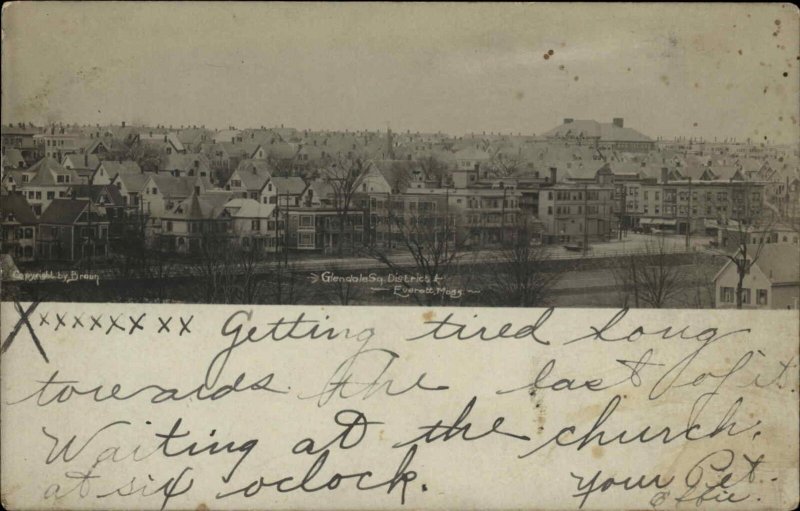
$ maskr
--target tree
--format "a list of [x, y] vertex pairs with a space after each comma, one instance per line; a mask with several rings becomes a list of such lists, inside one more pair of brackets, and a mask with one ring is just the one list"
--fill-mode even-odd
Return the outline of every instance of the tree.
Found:
[[133, 141], [129, 146], [125, 155], [125, 159], [135, 161], [144, 172], [157, 172], [161, 166], [163, 155], [155, 146], [137, 141]]
[[330, 165], [322, 172], [323, 180], [330, 188], [334, 207], [336, 212], [339, 235], [336, 244], [337, 253], [342, 256], [346, 230], [354, 228], [352, 214], [353, 208], [353, 201], [366, 172], [366, 164], [363, 158], [357, 155], [341, 158]]
[[689, 283], [681, 267], [677, 264], [674, 255], [668, 251], [663, 237], [659, 237], [655, 240], [646, 242], [644, 251], [640, 254], [632, 254], [626, 257], [622, 264], [613, 270], [615, 279], [622, 288], [625, 295], [625, 306], [627, 306], [628, 293], [633, 292], [635, 307], [646, 306], [653, 308], [664, 308], [671, 301], [681, 295], [688, 287]]
[[[422, 278], [423, 283], [402, 281], [401, 285], [408, 289], [422, 286], [435, 288], [444, 286], [448, 278], [456, 273], [462, 248], [459, 238], [456, 234], [457, 215], [450, 213], [445, 204], [442, 212], [439, 207], [414, 213], [402, 212], [398, 215], [391, 213], [388, 220], [392, 226], [392, 239], [404, 249], [398, 256], [390, 256], [388, 250], [381, 247], [368, 247], [367, 253], [383, 264], [394, 273]], [[427, 292], [421, 296], [414, 292], [413, 297], [418, 304], [431, 306], [445, 302], [445, 295]]]
[[418, 162], [422, 170], [426, 180], [432, 181], [436, 182], [436, 187], [442, 187], [448, 184], [450, 180], [449, 166], [444, 162], [434, 156], [430, 155], [416, 161]]
[[[725, 222], [725, 228], [735, 227], [732, 235], [736, 236], [734, 252], [717, 252], [717, 254], [731, 262], [734, 266], [737, 274], [737, 284], [735, 296], [737, 309], [741, 309], [743, 304], [744, 279], [749, 273], [751, 268], [757, 261], [765, 244], [770, 243], [769, 239], [776, 221], [775, 215], [771, 212], [766, 215], [761, 214], [756, 216], [749, 221], [742, 216], [736, 221]], [[729, 233], [732, 229], [726, 229]]]
[[493, 262], [494, 271], [487, 287], [492, 297], [493, 303], [506, 306], [527, 307], [546, 305], [553, 287], [563, 275], [564, 270], [556, 267], [550, 259], [546, 246], [536, 242], [535, 230], [532, 219], [522, 217], [514, 227], [514, 235], [508, 246], [502, 249]]
[[490, 163], [490, 166], [498, 177], [507, 177], [522, 169], [525, 162], [519, 155], [509, 154], [501, 152], [497, 152]]

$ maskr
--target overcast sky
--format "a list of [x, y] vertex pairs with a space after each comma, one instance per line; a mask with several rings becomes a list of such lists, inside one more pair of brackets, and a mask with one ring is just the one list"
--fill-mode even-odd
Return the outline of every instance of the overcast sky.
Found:
[[280, 125], [314, 129], [385, 129], [463, 133], [474, 131], [540, 133], [559, 124], [564, 117], [608, 121], [615, 116], [652, 137], [678, 135], [796, 142], [798, 138], [800, 41], [798, 11], [788, 4], [670, 5], [369, 4], [145, 3], [25, 3], [4, 6], [3, 23], [2, 121], [101, 123], [204, 124], [210, 127]]

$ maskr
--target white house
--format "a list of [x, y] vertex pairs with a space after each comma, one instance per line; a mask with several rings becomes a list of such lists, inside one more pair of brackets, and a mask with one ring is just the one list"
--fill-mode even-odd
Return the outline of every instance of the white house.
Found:
[[[758, 254], [744, 278], [742, 290], [742, 309], [798, 309], [800, 300], [800, 253], [795, 245], [788, 244], [764, 244], [759, 251], [757, 246], [748, 246], [747, 254]], [[714, 278], [717, 308], [736, 308], [736, 293], [738, 282], [737, 266], [728, 259]]]

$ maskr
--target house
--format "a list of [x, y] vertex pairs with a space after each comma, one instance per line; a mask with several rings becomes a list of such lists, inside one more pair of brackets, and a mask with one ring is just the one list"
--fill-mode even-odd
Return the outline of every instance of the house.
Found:
[[[351, 251], [363, 245], [365, 239], [364, 232], [364, 212], [356, 209], [347, 212], [347, 216], [333, 208], [302, 208], [300, 209], [290, 209], [279, 214], [287, 216], [287, 245], [289, 249], [300, 251], [319, 251], [325, 253], [331, 253], [339, 248], [346, 249]], [[345, 222], [344, 230], [340, 226], [340, 222], [343, 218]]]
[[223, 191], [193, 193], [189, 197], [179, 202], [172, 208], [161, 215], [160, 222], [160, 231], [158, 235], [160, 246], [163, 250], [180, 253], [190, 253], [197, 254], [203, 249], [218, 249], [227, 245], [233, 236], [231, 230], [231, 212], [224, 207], [230, 200], [232, 196], [231, 192]]
[[160, 174], [152, 173], [148, 178], [143, 187], [141, 198], [143, 205], [143, 211], [155, 218], [161, 217], [163, 213], [172, 210], [175, 205], [194, 194], [201, 194], [214, 188], [208, 178], [186, 176], [178, 177], [166, 174]]
[[93, 205], [89, 199], [53, 199], [39, 218], [39, 231], [37, 239], [36, 258], [43, 260], [76, 261], [88, 258], [107, 256], [109, 243], [109, 223], [102, 209]]
[[541, 187], [539, 195], [538, 217], [543, 223], [546, 234], [545, 241], [551, 243], [570, 243], [586, 240], [604, 240], [609, 236], [613, 222], [612, 210], [613, 184], [595, 184], [562, 182]]
[[[40, 129], [24, 123], [19, 123], [0, 126], [0, 137], [2, 140], [2, 155], [7, 159], [12, 149], [17, 152], [24, 162], [19, 168], [28, 167], [44, 155], [35, 136], [40, 133]], [[13, 153], [11, 159], [15, 161], [17, 157]]]
[[152, 173], [118, 173], [112, 180], [111, 184], [117, 187], [123, 199], [124, 204], [128, 210], [138, 210], [144, 212], [143, 207], [142, 198], [145, 186], [149, 179]]
[[119, 174], [142, 174], [142, 170], [135, 161], [128, 160], [124, 161], [104, 161], [99, 164], [92, 176], [90, 180], [91, 184], [102, 185], [112, 183]]
[[97, 156], [87, 153], [81, 154], [72, 154], [64, 156], [62, 163], [63, 167], [69, 170], [72, 170], [77, 173], [79, 178], [82, 183], [89, 183], [100, 162]]
[[237, 167], [231, 174], [223, 188], [233, 192], [238, 196], [255, 200], [262, 203], [269, 203], [269, 197], [275, 195], [273, 187], [265, 188], [272, 175], [272, 166], [265, 160], [246, 159], [241, 161]]
[[67, 197], [66, 193], [69, 187], [75, 184], [85, 183], [74, 170], [66, 169], [54, 159], [45, 157], [28, 169], [21, 172], [11, 172], [11, 178], [15, 184], [14, 188], [7, 186], [8, 190], [17, 190], [23, 193], [37, 215], [41, 215], [53, 199]]
[[284, 219], [278, 217], [278, 209], [275, 204], [265, 204], [249, 198], [235, 198], [227, 202], [224, 207], [229, 212], [232, 224], [232, 234], [241, 246], [267, 252], [278, 252], [284, 244]]
[[207, 156], [203, 154], [181, 154], [173, 153], [165, 156], [162, 160], [159, 167], [159, 173], [166, 173], [175, 177], [183, 177], [187, 176], [192, 177], [197, 176], [211, 179], [211, 164]]
[[275, 191], [277, 198], [277, 202], [280, 208], [290, 208], [300, 206], [301, 201], [301, 197], [307, 186], [307, 184], [300, 177], [273, 177], [269, 182], [275, 187]]
[[11, 255], [16, 262], [35, 260], [36, 237], [38, 221], [32, 209], [23, 195], [18, 193], [0, 195], [0, 227], [2, 231], [1, 253]]
[[134, 140], [142, 144], [155, 147], [160, 153], [169, 155], [174, 154], [185, 153], [186, 149], [176, 134], [172, 132], [166, 133], [159, 133], [150, 131], [148, 132], [141, 132], [134, 137]]
[[2, 167], [4, 170], [9, 169], [25, 169], [28, 165], [20, 150], [15, 148], [2, 148], [4, 149], [2, 157]]
[[[747, 254], [758, 254], [744, 277], [742, 288], [742, 309], [798, 309], [800, 305], [800, 253], [796, 245], [786, 244], [761, 245], [760, 249], [752, 245], [747, 247]], [[736, 295], [739, 277], [736, 264], [728, 259], [714, 278], [716, 301], [716, 308], [737, 308]]]
[[[316, 179], [309, 182], [307, 186], [301, 195], [300, 200], [301, 207], [305, 208], [336, 207], [336, 193], [331, 183], [322, 179]], [[354, 191], [351, 196], [356, 195]]]
[[45, 158], [51, 158], [57, 161], [61, 161], [65, 155], [81, 153], [81, 149], [85, 149], [85, 140], [80, 133], [72, 131], [67, 131], [64, 126], [57, 127], [51, 124], [50, 128], [41, 133], [34, 135], [34, 139], [41, 149], [44, 154]]

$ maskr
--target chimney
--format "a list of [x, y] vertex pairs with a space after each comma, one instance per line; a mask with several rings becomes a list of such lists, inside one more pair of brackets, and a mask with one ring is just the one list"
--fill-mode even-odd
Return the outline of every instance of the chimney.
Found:
[[555, 167], [551, 167], [549, 168], [550, 172], [550, 179], [551, 183], [555, 184], [557, 180], [557, 168]]
[[84, 153], [84, 164], [85, 168], [88, 168], [88, 153]]
[[575, 120], [572, 118], [564, 118], [563, 123], [564, 124], [569, 124], [573, 122]]
[[663, 183], [667, 183], [668, 179], [668, 168], [666, 167], [662, 167], [661, 170], [661, 182]]
[[126, 126], [126, 121], [122, 121], [121, 126], [124, 127]]
[[623, 128], [624, 126], [624, 118], [613, 118], [613, 125], [619, 128]]

